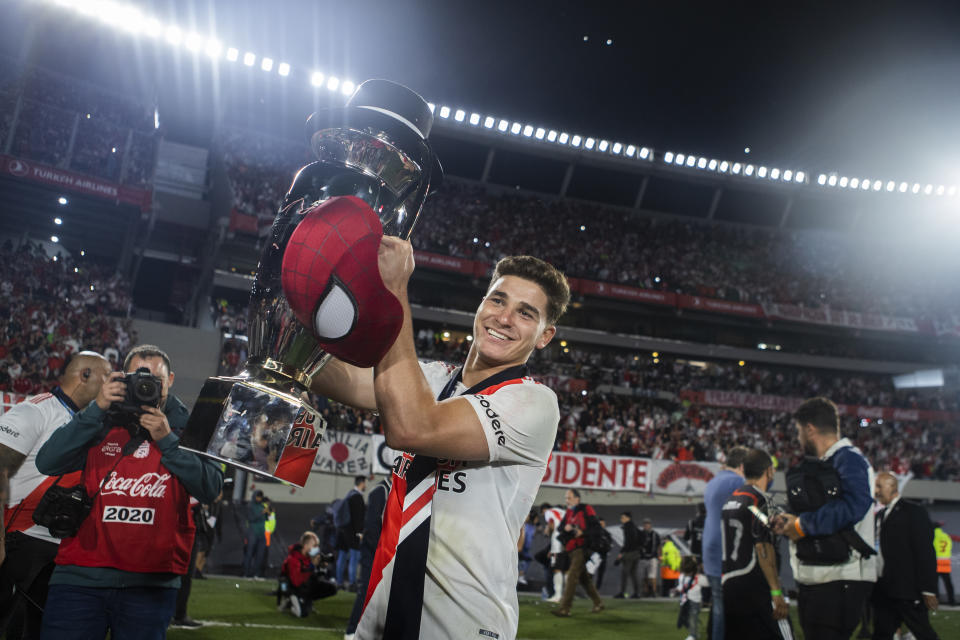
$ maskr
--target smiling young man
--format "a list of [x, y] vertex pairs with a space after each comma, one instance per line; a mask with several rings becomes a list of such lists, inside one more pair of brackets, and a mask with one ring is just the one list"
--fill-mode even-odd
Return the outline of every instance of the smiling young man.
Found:
[[471, 348], [462, 367], [454, 368], [439, 362], [424, 364], [417, 359], [406, 287], [414, 266], [410, 243], [384, 236], [378, 260], [385, 286], [400, 300], [404, 310], [404, 325], [395, 343], [372, 372], [334, 360], [314, 381], [313, 391], [355, 406], [379, 410], [388, 445], [403, 452], [395, 458], [393, 485], [384, 514], [383, 529], [370, 578], [365, 609], [356, 632], [357, 639], [472, 638], [514, 639], [518, 623], [516, 540], [539, 487], [556, 434], [559, 412], [555, 392], [528, 377], [524, 365], [534, 350], [546, 347], [556, 332], [555, 323], [570, 301], [566, 278], [549, 264], [528, 255], [501, 259], [475, 316]]

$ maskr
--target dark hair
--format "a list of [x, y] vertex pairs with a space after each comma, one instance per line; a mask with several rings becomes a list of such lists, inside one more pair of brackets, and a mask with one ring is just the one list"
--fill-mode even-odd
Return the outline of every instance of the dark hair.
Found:
[[621, 515], [627, 517], [627, 518], [632, 520], [632, 516], [631, 512], [627, 511], [623, 511]]
[[553, 507], [547, 502], [545, 502], [540, 505], [540, 511], [541, 513]]
[[547, 308], [547, 323], [553, 325], [564, 313], [570, 300], [570, 291], [568, 282], [563, 273], [548, 263], [532, 256], [523, 255], [503, 258], [497, 263], [490, 281], [490, 288], [501, 276], [516, 276], [536, 283], [544, 292], [548, 299]]
[[691, 575], [696, 574], [699, 568], [697, 560], [692, 556], [684, 556], [681, 562], [680, 571], [684, 574]]
[[794, 419], [800, 426], [811, 424], [821, 433], [829, 435], [839, 433], [839, 420], [837, 407], [830, 399], [821, 396], [808, 399], [802, 403], [794, 413]]
[[357, 486], [364, 482], [366, 482], [367, 478], [365, 475], [356, 475], [354, 479], [354, 486]]
[[581, 496], [580, 492], [577, 489], [573, 488], [568, 488], [567, 490], [571, 492], [576, 498], [580, 498]]
[[701, 502], [699, 504], [698, 502], [696, 509], [697, 509], [697, 513], [701, 515], [705, 515], [706, 513], [706, 507], [705, 503]]
[[726, 467], [735, 468], [741, 466], [744, 462], [749, 449], [743, 446], [735, 446], [726, 453]]
[[772, 467], [772, 459], [766, 452], [760, 449], [750, 449], [746, 456], [744, 463], [744, 476], [748, 479], [755, 479], [759, 478], [765, 473], [768, 468]]
[[173, 370], [168, 355], [157, 346], [148, 344], [144, 344], [133, 348], [128, 353], [124, 361], [123, 368], [125, 372], [135, 356], [144, 359], [154, 357], [158, 357], [162, 359], [167, 369], [168, 374]]

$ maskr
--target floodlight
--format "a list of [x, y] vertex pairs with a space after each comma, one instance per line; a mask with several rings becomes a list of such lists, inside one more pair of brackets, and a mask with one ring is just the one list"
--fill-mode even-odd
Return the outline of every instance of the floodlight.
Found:
[[499, 122], [497, 129], [502, 132], [506, 132], [507, 131], [509, 127], [509, 123], [507, 120], [501, 119]]
[[918, 183], [914, 183], [913, 187], [912, 188], [912, 193], [917, 194], [920, 190], [920, 186]]
[[939, 185], [937, 188], [936, 193], [937, 196], [941, 196], [944, 195], [945, 190], [943, 185]]
[[565, 132], [561, 132], [558, 137], [558, 142], [561, 144], [567, 144], [567, 143], [569, 139], [569, 135]]
[[585, 142], [584, 144], [584, 148], [591, 150], [593, 149], [596, 143], [596, 141], [592, 138], [588, 137]]
[[639, 157], [643, 159], [647, 159], [651, 154], [651, 150], [645, 147], [642, 147], [639, 153]]
[[289, 63], [283, 62], [278, 65], [278, 74], [285, 77], [289, 75], [290, 71], [290, 67]]
[[56, 243], [60, 242], [59, 241], [59, 237], [55, 235], [52, 235], [50, 238], [51, 242]]
[[770, 172], [770, 179], [773, 180], [778, 180], [780, 176], [780, 172], [779, 168], [772, 168]]
[[859, 186], [859, 179], [855, 177], [850, 179], [849, 184], [850, 188], [853, 189], [857, 189]]
[[947, 192], [950, 197], [956, 196], [957, 188], [956, 186], [950, 186]]
[[841, 176], [839, 180], [839, 185], [842, 189], [847, 187], [849, 183], [849, 179], [845, 176]]
[[825, 185], [827, 180], [827, 176], [824, 174], [819, 174], [818, 179], [817, 181], [819, 185]]
[[732, 173], [736, 175], [739, 175], [741, 170], [741, 165], [739, 162], [735, 162], [732, 167]]
[[190, 32], [186, 37], [184, 43], [185, 47], [189, 50], [194, 51], [198, 51], [203, 43], [202, 37], [198, 34], [194, 32]]
[[787, 182], [791, 181], [793, 176], [792, 174], [792, 170], [787, 169], [789, 170], [784, 170], [783, 175], [783, 180]]
[[830, 175], [827, 182], [829, 186], [833, 187], [837, 185], [837, 183], [838, 179], [836, 175]]
[[265, 57], [261, 61], [261, 66], [260, 64], [262, 70], [268, 72], [272, 70], [273, 66], [273, 61], [271, 58]]
[[869, 179], [863, 179], [861, 183], [861, 189], [867, 192], [870, 188], [871, 183]]
[[324, 73], [316, 71], [311, 74], [311, 84], [316, 87], [320, 87], [323, 86], [324, 80]]
[[764, 166], [760, 166], [757, 170], [757, 176], [760, 178], [765, 178], [767, 174], [767, 168]]
[[235, 48], [232, 47], [227, 50], [226, 57], [227, 60], [233, 62], [237, 61], [239, 55], [239, 51]]
[[663, 159], [665, 163], [672, 163], [674, 159], [674, 153], [671, 151], [667, 151], [664, 155]]
[[626, 148], [625, 152], [628, 157], [633, 157], [635, 153], [636, 150], [634, 145], [628, 145]]
[[531, 137], [535, 129], [529, 124], [523, 127], [522, 134], [526, 137]]
[[514, 122], [511, 126], [510, 130], [512, 134], [516, 135], [520, 134], [522, 130], [522, 126], [520, 123]]
[[330, 76], [327, 81], [326, 88], [331, 91], [336, 91], [340, 84], [340, 79], [334, 76]]
[[59, 217], [55, 217], [53, 220], [54, 224], [60, 226], [58, 225], [62, 225], [63, 222], [61, 218]]
[[476, 113], [472, 113], [469, 119], [469, 123], [474, 126], [478, 125], [480, 121], [481, 117], [480, 115]]
[[620, 154], [623, 148], [621, 143], [617, 142], [615, 142], [612, 147], [612, 153], [616, 154]]
[[67, 205], [68, 201], [66, 197], [62, 196], [61, 195], [58, 199], [58, 203], [61, 205]]
[[708, 164], [707, 167], [709, 170], [714, 171], [717, 169], [718, 163], [715, 159], [711, 159]]
[[163, 31], [162, 23], [155, 18], [151, 17], [146, 20], [144, 25], [143, 32], [150, 37], [158, 37]]
[[719, 165], [719, 171], [726, 173], [728, 170], [730, 165], [729, 165], [728, 161], [721, 161]]
[[458, 122], [463, 122], [466, 116], [465, 110], [459, 109], [455, 112], [454, 120]]
[[692, 155], [688, 156], [687, 156], [685, 165], [689, 167], [694, 167], [696, 161], [696, 157]]
[[348, 80], [344, 80], [341, 84], [341, 93], [348, 96], [352, 95], [354, 93], [356, 86], [352, 81]]
[[795, 182], [799, 183], [803, 183], [805, 180], [805, 172], [799, 170], [796, 174], [795, 178]]
[[546, 134], [546, 130], [543, 128], [537, 128], [535, 133], [535, 137], [539, 140], [543, 140]]
[[554, 130], [550, 130], [547, 134], [547, 140], [550, 142], [555, 142], [557, 139], [558, 133]]
[[882, 187], [882, 181], [880, 180], [874, 180], [873, 185], [872, 187], [874, 191], [880, 191]]
[[169, 44], [178, 45], [182, 42], [183, 37], [182, 32], [177, 26], [171, 26], [166, 29], [165, 38]]
[[697, 167], [701, 169], [704, 169], [707, 165], [707, 159], [703, 157], [700, 157], [697, 162]]
[[899, 190], [902, 194], [906, 192], [908, 188], [908, 184], [905, 182], [901, 182], [899, 186]]
[[243, 62], [245, 66], [253, 66], [256, 60], [256, 56], [252, 52], [248, 52], [244, 54]]
[[606, 152], [609, 147], [609, 143], [605, 140], [601, 140], [598, 145], [598, 150], [601, 152]]
[[924, 188], [924, 193], [925, 195], [929, 195], [931, 194], [933, 190], [933, 186], [931, 184], [927, 184]]
[[754, 166], [751, 164], [747, 164], [744, 170], [744, 175], [747, 176], [752, 176], [754, 172]]
[[448, 118], [450, 114], [450, 108], [446, 106], [441, 106], [439, 112], [439, 116], [442, 118]]
[[209, 38], [206, 43], [205, 50], [206, 55], [212, 58], [216, 58], [220, 56], [222, 49], [222, 43], [218, 40], [214, 38]]
[[892, 192], [895, 190], [896, 186], [894, 182], [895, 181], [888, 181], [886, 185], [886, 189], [888, 192]]
[[685, 159], [685, 155], [681, 153], [677, 153], [675, 157], [675, 164], [678, 165], [682, 166], [684, 163]]
[[494, 126], [496, 122], [495, 118], [491, 116], [487, 116], [484, 120], [484, 127], [489, 129], [494, 127]]

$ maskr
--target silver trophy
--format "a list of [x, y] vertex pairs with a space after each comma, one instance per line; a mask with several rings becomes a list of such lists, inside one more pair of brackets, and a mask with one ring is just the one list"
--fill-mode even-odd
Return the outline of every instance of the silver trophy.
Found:
[[[350, 362], [352, 350], [363, 350], [370, 317], [380, 312], [375, 303], [358, 310], [361, 322], [349, 322], [333, 336], [319, 320], [322, 309], [316, 308], [317, 323], [306, 321], [298, 294], [293, 309], [284, 286], [285, 255], [294, 236], [297, 251], [302, 253], [310, 239], [298, 225], [316, 218], [315, 212], [338, 197], [351, 196], [370, 206], [385, 234], [408, 239], [428, 194], [442, 183], [443, 170], [427, 139], [433, 122], [431, 110], [423, 98], [404, 86], [384, 80], [370, 80], [360, 85], [344, 107], [316, 112], [307, 121], [308, 136], [317, 161], [300, 168], [272, 225], [271, 236], [263, 252], [251, 293], [249, 313], [249, 357], [239, 376], [207, 378], [181, 439], [181, 446], [218, 460], [264, 476], [270, 476], [300, 487], [306, 483], [327, 424], [309, 403], [307, 392], [313, 378], [334, 355]], [[323, 260], [325, 247], [307, 247]], [[360, 269], [377, 269], [374, 252], [373, 263], [360, 265]], [[337, 296], [317, 291], [329, 300]]]

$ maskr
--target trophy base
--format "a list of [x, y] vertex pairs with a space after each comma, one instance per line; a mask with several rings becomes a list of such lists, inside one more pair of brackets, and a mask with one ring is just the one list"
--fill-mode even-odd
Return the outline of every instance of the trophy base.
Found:
[[204, 384], [181, 438], [181, 446], [202, 455], [262, 476], [270, 477], [302, 488], [306, 483], [327, 425], [320, 415], [300, 398], [284, 389], [250, 377], [211, 377]]

